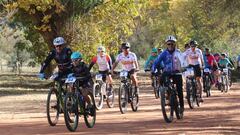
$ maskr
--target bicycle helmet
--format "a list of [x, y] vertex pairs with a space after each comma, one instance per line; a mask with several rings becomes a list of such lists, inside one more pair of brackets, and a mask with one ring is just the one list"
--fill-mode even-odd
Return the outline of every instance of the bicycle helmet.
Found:
[[62, 45], [66, 43], [63, 37], [58, 37], [53, 40], [53, 45], [55, 46]]
[[97, 48], [97, 52], [105, 52], [106, 50], [104, 46], [100, 46]]
[[190, 46], [197, 46], [198, 45], [197, 41], [193, 40], [192, 40], [189, 42]]
[[171, 41], [176, 42], [177, 40], [173, 35], [170, 35], [166, 38], [165, 42]]
[[82, 58], [82, 54], [79, 52], [73, 52], [71, 55], [71, 59], [81, 59]]
[[153, 53], [157, 53], [159, 51], [155, 48], [153, 48], [151, 52]]
[[129, 42], [125, 42], [121, 44], [121, 47], [124, 49], [130, 48], [130, 43]]

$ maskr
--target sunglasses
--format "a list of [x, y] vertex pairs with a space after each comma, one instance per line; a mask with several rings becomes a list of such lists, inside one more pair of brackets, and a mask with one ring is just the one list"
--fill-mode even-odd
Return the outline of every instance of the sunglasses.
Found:
[[72, 59], [72, 62], [76, 62], [80, 59]]
[[54, 47], [58, 48], [61, 48], [63, 46], [59, 45]]
[[166, 44], [168, 45], [171, 46], [169, 45], [173, 46], [175, 44], [171, 43]]

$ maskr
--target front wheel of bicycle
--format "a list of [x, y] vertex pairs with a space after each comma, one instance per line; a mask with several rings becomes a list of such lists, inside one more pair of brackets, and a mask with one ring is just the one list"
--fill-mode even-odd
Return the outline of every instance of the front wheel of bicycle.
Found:
[[109, 108], [113, 108], [114, 107], [115, 93], [114, 89], [112, 88], [108, 88], [108, 92], [112, 91], [111, 92], [111, 94], [107, 95], [107, 101], [106, 99], [107, 105]]
[[127, 110], [128, 100], [127, 87], [123, 84], [121, 84], [119, 88], [118, 96], [119, 106], [120, 111], [122, 114], [126, 113]]
[[66, 94], [64, 102], [64, 118], [67, 129], [72, 132], [76, 131], [76, 130], [78, 126], [79, 118], [78, 103], [77, 99], [78, 101], [76, 94], [72, 92], [70, 92]]
[[171, 123], [173, 121], [173, 117], [174, 109], [170, 106], [172, 106], [171, 103], [171, 95], [169, 95], [167, 88], [161, 87], [160, 86], [161, 96], [161, 104], [162, 112], [164, 119], [167, 123]]
[[57, 98], [57, 90], [55, 88], [51, 88], [48, 94], [46, 107], [47, 117], [48, 122], [51, 126], [55, 126], [57, 123], [59, 118], [60, 108], [60, 104], [58, 99]]
[[100, 84], [96, 83], [95, 85], [94, 83], [93, 96], [94, 94], [94, 99], [96, 107], [97, 111], [98, 110], [102, 109], [103, 105], [103, 94], [101, 89], [102, 89]]

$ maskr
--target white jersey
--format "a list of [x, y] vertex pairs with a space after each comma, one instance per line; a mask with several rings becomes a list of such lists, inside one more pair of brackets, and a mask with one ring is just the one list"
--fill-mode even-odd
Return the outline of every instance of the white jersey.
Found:
[[116, 62], [120, 62], [122, 65], [123, 70], [125, 70], [129, 71], [133, 69], [136, 69], [136, 65], [134, 63], [135, 60], [137, 63], [137, 58], [135, 54], [136, 53], [130, 52], [129, 53], [126, 57], [124, 54], [125, 53], [121, 53], [117, 56], [116, 61]]
[[193, 52], [191, 48], [190, 48], [185, 51], [185, 52], [187, 60], [189, 65], [198, 65], [199, 63], [200, 66], [204, 64], [202, 62], [201, 59], [203, 60], [203, 55], [201, 50], [197, 48], [196, 47], [194, 51]]
[[99, 68], [99, 71], [103, 71], [110, 70], [110, 67], [112, 63], [111, 57], [108, 55], [106, 54], [102, 56], [102, 57], [98, 55], [94, 57], [93, 56], [92, 62], [97, 63]]

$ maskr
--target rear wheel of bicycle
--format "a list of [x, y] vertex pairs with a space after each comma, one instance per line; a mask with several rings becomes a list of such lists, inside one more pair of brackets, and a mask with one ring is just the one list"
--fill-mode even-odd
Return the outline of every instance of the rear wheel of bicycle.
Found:
[[76, 131], [77, 127], [78, 127], [79, 117], [78, 104], [77, 97], [75, 93], [70, 92], [66, 94], [64, 102], [64, 118], [66, 126], [68, 130], [73, 132]]
[[59, 100], [57, 98], [57, 90], [55, 88], [51, 88], [48, 94], [46, 107], [47, 117], [48, 122], [51, 126], [55, 126], [57, 123], [59, 118], [60, 108]]
[[85, 123], [88, 128], [92, 128], [95, 124], [96, 118], [96, 106], [95, 106], [93, 94], [90, 92], [89, 91], [86, 97], [88, 98], [84, 100], [84, 119]]
[[103, 105], [103, 94], [101, 89], [101, 85], [97, 83], [93, 85], [95, 86], [94, 87], [93, 91], [94, 99], [96, 107], [97, 111], [98, 110], [102, 109]]
[[192, 85], [189, 83], [187, 83], [186, 86], [187, 97], [187, 101], [189, 105], [190, 109], [193, 109], [195, 105], [194, 103], [195, 101], [194, 102], [195, 99]]
[[[110, 108], [114, 107], [115, 93], [114, 89], [112, 87], [111, 89], [110, 92], [111, 90], [111, 95], [107, 95], [107, 100], [106, 100], [108, 108], [109, 107]], [[110, 87], [109, 89], [108, 87], [108, 93], [109, 91]]]
[[131, 105], [132, 111], [136, 112], [138, 110], [139, 102], [139, 94], [137, 90], [135, 89], [130, 91], [132, 91], [131, 95], [132, 93]]
[[160, 92], [161, 91], [160, 95], [161, 93], [161, 99], [160, 97], [161, 101], [161, 104], [162, 112], [164, 119], [167, 123], [171, 123], [173, 119], [173, 115], [174, 111], [173, 113], [174, 110], [171, 104], [172, 104], [171, 101], [171, 97], [168, 93], [167, 89], [166, 89], [162, 87], [161, 88]]
[[122, 114], [126, 113], [127, 109], [128, 101], [128, 96], [127, 91], [128, 91], [126, 86], [123, 85], [125, 84], [121, 84], [119, 90], [118, 95], [119, 107], [120, 111]]

